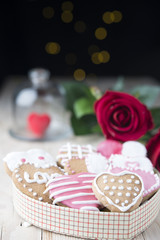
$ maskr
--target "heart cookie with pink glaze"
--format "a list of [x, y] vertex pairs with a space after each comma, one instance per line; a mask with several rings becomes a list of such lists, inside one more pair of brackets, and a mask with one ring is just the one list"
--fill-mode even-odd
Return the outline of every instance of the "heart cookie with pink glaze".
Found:
[[79, 173], [81, 174], [69, 175], [70, 176], [65, 175], [61, 176], [49, 181], [47, 184], [47, 188], [45, 192], [49, 191], [50, 198], [53, 198], [53, 204], [56, 204], [69, 207], [72, 208], [84, 210], [90, 210], [99, 211], [99, 209], [103, 207], [102, 206], [97, 199], [94, 194], [92, 188], [92, 182], [96, 175], [95, 174], [85, 173]]
[[108, 158], [112, 155], [110, 154], [120, 154], [122, 149], [122, 144], [120, 142], [113, 140], [107, 139], [107, 140], [100, 142], [97, 147], [97, 152], [101, 153], [104, 157]]
[[12, 172], [13, 172], [15, 168], [19, 167], [19, 165], [25, 164], [30, 163], [28, 164], [32, 164], [37, 168], [48, 168], [53, 166], [57, 166], [57, 164], [56, 162], [50, 154], [45, 151], [41, 149], [31, 149], [25, 152], [13, 152], [9, 153], [3, 158], [5, 169], [9, 176], [12, 176]]
[[93, 182], [93, 191], [100, 202], [111, 211], [114, 212], [130, 212], [137, 208], [140, 204], [142, 200], [143, 191], [144, 189], [142, 180], [137, 174], [125, 171], [122, 172], [117, 174], [106, 172], [100, 173], [102, 174], [97, 175]]
[[144, 201], [150, 198], [160, 187], [160, 180], [157, 174], [154, 173], [152, 164], [150, 160], [148, 158], [144, 157], [127, 157], [123, 155], [117, 155], [112, 155], [109, 160], [110, 164], [108, 171], [115, 174], [119, 173], [123, 171], [129, 171], [139, 175], [142, 179], [144, 184], [143, 201]]

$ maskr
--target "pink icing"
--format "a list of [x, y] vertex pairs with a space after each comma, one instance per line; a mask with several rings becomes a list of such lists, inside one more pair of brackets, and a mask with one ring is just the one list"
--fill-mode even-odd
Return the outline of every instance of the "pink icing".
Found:
[[92, 182], [96, 175], [95, 174], [85, 173], [78, 173], [80, 174], [70, 175], [64, 175], [60, 177], [58, 177], [48, 182], [48, 188], [50, 196], [54, 198], [53, 204], [55, 204], [58, 202], [60, 202], [65, 205], [72, 208], [90, 210], [97, 210], [102, 207], [101, 205], [96, 198], [92, 190]]
[[23, 162], [26, 162], [26, 160], [27, 159], [23, 158], [22, 157], [21, 162], [25, 163]]
[[114, 167], [109, 169], [109, 171], [112, 173], [119, 173], [125, 170], [138, 174], [142, 179], [144, 184], [144, 188], [143, 197], [147, 196], [147, 195], [153, 191], [158, 190], [160, 187], [160, 180], [157, 174], [155, 174], [152, 172], [147, 172], [140, 169], [136, 169], [136, 170], [132, 168], [132, 169], [127, 168], [127, 169], [122, 168], [118, 167]]
[[137, 162], [136, 161], [132, 162], [133, 161], [129, 162], [131, 161], [126, 161], [125, 165], [127, 166], [125, 167], [135, 168], [140, 166], [141, 165]]
[[110, 154], [120, 154], [122, 149], [122, 144], [120, 142], [113, 140], [106, 140], [100, 143], [99, 144], [97, 148], [97, 151], [101, 153], [101, 154], [107, 158], [108, 158], [112, 155]]
[[39, 156], [38, 159], [40, 160], [44, 160], [44, 157], [43, 156]]

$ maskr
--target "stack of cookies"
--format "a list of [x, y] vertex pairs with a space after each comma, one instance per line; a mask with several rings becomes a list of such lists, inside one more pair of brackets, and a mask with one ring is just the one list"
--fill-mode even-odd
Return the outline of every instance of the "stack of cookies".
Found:
[[11, 178], [15, 186], [22, 192], [28, 196], [37, 200], [61, 206], [83, 210], [98, 211], [125, 212], [130, 212], [139, 207], [140, 204], [152, 197], [155, 192], [160, 188], [160, 181], [159, 176], [155, 173], [151, 162], [146, 156], [147, 152], [145, 146], [137, 142], [133, 141], [125, 142], [122, 146], [118, 147], [118, 152], [112, 151], [107, 141], [99, 145], [95, 148], [90, 145], [80, 145], [67, 143], [60, 148], [56, 160], [48, 153], [41, 149], [32, 149], [26, 152], [14, 152], [10, 153], [3, 159], [6, 171]]

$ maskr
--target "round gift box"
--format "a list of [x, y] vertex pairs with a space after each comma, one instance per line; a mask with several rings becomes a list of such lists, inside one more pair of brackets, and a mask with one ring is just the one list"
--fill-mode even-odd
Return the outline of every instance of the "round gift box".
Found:
[[17, 189], [13, 183], [13, 200], [14, 206], [18, 214], [24, 219], [28, 222], [34, 225], [43, 229], [61, 234], [69, 235], [82, 238], [93, 239], [131, 239], [133, 238], [145, 230], [154, 220], [158, 214], [160, 207], [160, 188], [152, 198], [144, 203], [138, 208], [132, 212], [128, 213], [99, 212], [95, 211], [87, 211], [57, 206], [39, 201], [29, 197]]

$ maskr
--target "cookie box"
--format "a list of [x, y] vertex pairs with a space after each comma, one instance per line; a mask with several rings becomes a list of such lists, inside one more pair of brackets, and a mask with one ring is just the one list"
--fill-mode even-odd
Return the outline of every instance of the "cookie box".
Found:
[[64, 207], [57, 206], [50, 204], [38, 201], [25, 195], [16, 188], [13, 183], [13, 200], [14, 206], [18, 214], [24, 219], [30, 223], [36, 226], [49, 231], [72, 236], [89, 239], [131, 239], [139, 234], [149, 227], [159, 213], [160, 205], [160, 188], [157, 192], [152, 198], [144, 203], [138, 208], [132, 212], [128, 213], [114, 213], [108, 212], [86, 211]]

